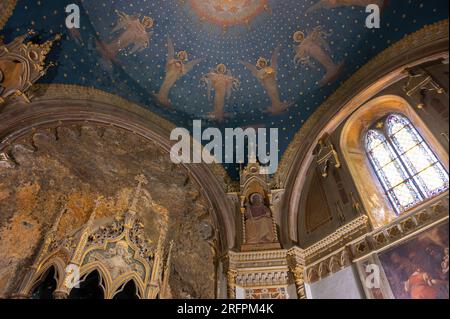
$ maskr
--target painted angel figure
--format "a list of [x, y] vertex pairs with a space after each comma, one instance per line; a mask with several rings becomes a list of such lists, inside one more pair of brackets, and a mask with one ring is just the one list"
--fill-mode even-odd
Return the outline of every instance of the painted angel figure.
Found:
[[320, 26], [316, 26], [306, 37], [303, 31], [299, 31], [295, 32], [293, 37], [295, 42], [300, 44], [295, 48], [296, 54], [294, 60], [295, 65], [302, 64], [311, 65], [311, 58], [313, 58], [319, 62], [326, 70], [326, 75], [320, 80], [320, 85], [324, 85], [333, 81], [337, 78], [343, 67], [343, 61], [336, 65], [333, 61], [330, 55], [330, 49], [325, 39], [328, 35]]
[[155, 94], [157, 101], [162, 105], [169, 108], [171, 104], [169, 98], [169, 94], [171, 89], [176, 82], [177, 81], [191, 71], [193, 67], [201, 62], [201, 59], [198, 59], [188, 62], [188, 53], [185, 51], [181, 51], [176, 54], [172, 40], [169, 37], [167, 42], [168, 52], [168, 56], [166, 66], [166, 74], [162, 85], [158, 93]]
[[320, 0], [315, 4], [310, 7], [307, 11], [307, 13], [309, 13], [323, 8], [324, 9], [330, 9], [339, 7], [344, 6], [357, 6], [366, 7], [371, 4], [373, 4], [377, 5], [382, 9], [386, 6], [388, 1], [386, 0]]
[[225, 64], [219, 64], [216, 69], [203, 76], [200, 82], [206, 86], [208, 94], [208, 100], [211, 100], [212, 98], [211, 92], [214, 91], [214, 111], [210, 113], [210, 117], [218, 121], [223, 121], [226, 115], [224, 111], [225, 100], [231, 97], [232, 91], [238, 89], [240, 85], [240, 81], [236, 77], [232, 76], [231, 72], [227, 68]]
[[141, 21], [139, 18], [131, 16], [121, 12], [117, 13], [119, 18], [117, 24], [112, 31], [112, 33], [121, 32], [114, 40], [108, 43], [97, 42], [97, 48], [104, 58], [114, 61], [118, 53], [128, 48], [131, 48], [129, 52], [131, 54], [141, 51], [149, 46], [151, 36], [152, 32], [146, 31], [154, 26], [154, 20], [146, 15]]
[[271, 100], [272, 105], [268, 107], [267, 112], [276, 115], [281, 113], [292, 104], [291, 102], [281, 101], [280, 98], [277, 81], [277, 73], [278, 57], [280, 49], [279, 47], [272, 53], [272, 58], [270, 64], [266, 59], [261, 57], [257, 62], [256, 66], [244, 61], [240, 62], [247, 67], [258, 80], [259, 80], [269, 96]]

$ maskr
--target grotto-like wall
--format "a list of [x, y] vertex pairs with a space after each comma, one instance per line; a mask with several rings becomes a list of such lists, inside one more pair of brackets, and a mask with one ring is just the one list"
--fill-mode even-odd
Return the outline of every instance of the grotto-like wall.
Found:
[[[16, 291], [27, 267], [31, 265], [44, 236], [51, 226], [56, 214], [66, 204], [69, 212], [63, 216], [58, 232], [58, 239], [71, 235], [86, 223], [98, 195], [105, 196], [105, 203], [97, 215], [97, 219], [105, 219], [122, 213], [127, 210], [135, 183], [134, 176], [143, 173], [150, 182], [144, 189], [144, 195], [138, 207], [139, 215], [144, 220], [146, 237], [153, 243], [157, 243], [161, 224], [168, 223], [168, 239], [174, 241], [170, 286], [172, 296], [176, 298], [213, 298], [215, 294], [215, 260], [218, 236], [211, 213], [211, 207], [198, 185], [183, 167], [172, 165], [168, 154], [156, 144], [134, 134], [115, 127], [84, 123], [75, 123], [30, 131], [13, 142], [4, 150], [8, 157], [0, 166], [0, 296], [5, 297]], [[149, 208], [152, 201], [168, 210], [167, 216]]]

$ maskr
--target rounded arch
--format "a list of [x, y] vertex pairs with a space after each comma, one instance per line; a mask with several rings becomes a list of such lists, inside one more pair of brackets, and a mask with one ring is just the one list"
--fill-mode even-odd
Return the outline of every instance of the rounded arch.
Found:
[[313, 151], [321, 137], [326, 133], [330, 134], [336, 130], [355, 110], [388, 87], [406, 77], [406, 69], [429, 62], [448, 59], [448, 20], [444, 20], [429, 26], [425, 27], [401, 40], [385, 50], [361, 68], [354, 74], [332, 95], [318, 108], [296, 134], [282, 157], [279, 167], [275, 176], [278, 185], [285, 189], [285, 198], [282, 205], [280, 219], [281, 239], [285, 247], [290, 246], [296, 242], [300, 247], [298, 224], [300, 197], [304, 189], [307, 172], [314, 160]]
[[394, 219], [396, 215], [385, 195], [382, 187], [369, 162], [364, 145], [364, 139], [368, 130], [375, 122], [389, 114], [396, 113], [403, 115], [411, 121], [412, 125], [416, 128], [426, 141], [448, 172], [449, 159], [445, 150], [412, 107], [404, 98], [394, 95], [385, 95], [373, 99], [359, 108], [347, 120], [340, 135], [340, 145], [343, 156], [352, 176], [360, 196], [366, 212], [367, 212], [374, 227], [379, 227], [388, 223]]
[[[127, 101], [117, 96], [91, 88], [71, 85], [50, 84], [52, 85], [38, 85], [35, 89], [33, 102], [25, 108], [20, 103], [8, 105], [7, 109], [2, 112], [2, 122], [0, 126], [0, 153], [16, 140], [30, 131], [39, 128], [51, 128], [58, 124], [88, 122], [113, 126], [130, 132], [158, 145], [164, 151], [169, 153], [174, 142], [170, 140], [170, 133], [175, 125], [144, 108]], [[199, 164], [182, 164], [199, 186], [210, 205], [213, 219], [219, 234], [219, 243], [217, 249], [220, 255], [235, 245], [235, 224], [232, 204], [228, 201], [225, 191], [229, 182], [229, 178], [223, 167], [218, 164], [211, 165]], [[20, 107], [21, 112], [17, 112]]]

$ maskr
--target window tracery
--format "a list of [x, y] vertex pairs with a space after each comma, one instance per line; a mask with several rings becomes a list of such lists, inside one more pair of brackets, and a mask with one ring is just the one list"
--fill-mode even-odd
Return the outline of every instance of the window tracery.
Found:
[[380, 182], [390, 202], [398, 215], [421, 203], [447, 190], [449, 186], [448, 173], [425, 141], [413, 125], [405, 116], [396, 113], [389, 115], [382, 120], [377, 122], [374, 127], [367, 132], [365, 139], [365, 147], [367, 155]]

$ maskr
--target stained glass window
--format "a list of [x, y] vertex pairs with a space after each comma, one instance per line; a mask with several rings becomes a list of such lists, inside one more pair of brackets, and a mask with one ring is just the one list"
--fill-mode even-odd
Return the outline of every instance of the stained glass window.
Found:
[[365, 142], [367, 154], [386, 194], [395, 210], [399, 214], [447, 190], [449, 186], [449, 180], [448, 173], [418, 132], [407, 118], [398, 114], [391, 114], [382, 121], [378, 122], [375, 128], [368, 131]]

